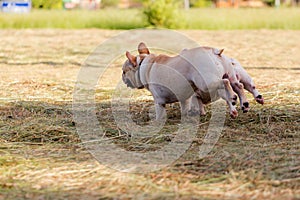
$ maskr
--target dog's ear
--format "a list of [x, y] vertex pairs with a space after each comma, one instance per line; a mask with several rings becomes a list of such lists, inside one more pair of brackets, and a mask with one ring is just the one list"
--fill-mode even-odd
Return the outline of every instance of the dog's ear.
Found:
[[141, 42], [138, 46], [138, 50], [139, 54], [150, 54], [150, 52], [146, 45], [144, 44], [146, 43]]
[[137, 64], [136, 60], [136, 57], [131, 54], [129, 53], [131, 52], [126, 51], [126, 56], [131, 63], [132, 63], [135, 68]]
[[214, 49], [214, 54], [219, 55], [217, 56], [221, 56], [222, 52], [223, 54], [224, 49], [218, 50], [220, 49]]

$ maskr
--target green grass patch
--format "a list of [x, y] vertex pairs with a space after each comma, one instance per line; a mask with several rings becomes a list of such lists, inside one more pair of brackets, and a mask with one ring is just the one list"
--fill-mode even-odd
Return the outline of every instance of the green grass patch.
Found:
[[[94, 28], [107, 29], [121, 29], [119, 30], [150, 27], [146, 20], [146, 18], [143, 14], [142, 10], [136, 9], [103, 9], [97, 11], [75, 10], [70, 11], [62, 10], [34, 10], [28, 14], [14, 14], [0, 13], [0, 28], [4, 29], [7, 28], [17, 29], [28, 28], [51, 28], [74, 29]], [[300, 8], [282, 8], [278, 9], [272, 8], [250, 9], [243, 8], [239, 9], [223, 9], [203, 8], [201, 9], [191, 9], [187, 11], [182, 10], [182, 15], [185, 19], [178, 17], [177, 21], [180, 23], [186, 21], [185, 29], [225, 30], [258, 29], [275, 29], [300, 30]]]
[[300, 28], [300, 8], [283, 8], [277, 9], [273, 8], [253, 9], [247, 8], [241, 9], [192, 9], [186, 13], [187, 27], [189, 29], [195, 29], [218, 30], [231, 30], [254, 29], [276, 29], [299, 30]]
[[15, 29], [30, 28], [51, 28], [74, 29], [92, 28], [111, 29], [129, 29], [140, 28], [145, 26], [141, 12], [137, 10], [129, 10], [107, 9], [95, 11], [77, 10], [70, 11], [60, 10], [34, 10], [28, 14], [14, 14], [0, 13], [0, 28], [11, 28]]

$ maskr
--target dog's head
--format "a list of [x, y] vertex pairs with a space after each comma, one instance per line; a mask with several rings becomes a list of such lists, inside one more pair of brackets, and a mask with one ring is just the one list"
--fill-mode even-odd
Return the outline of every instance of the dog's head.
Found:
[[131, 54], [131, 53], [127, 51], [126, 54], [127, 59], [124, 63], [122, 69], [123, 72], [122, 77], [123, 82], [129, 87], [132, 88], [137, 88], [139, 89], [144, 88], [144, 87], [140, 80], [139, 68], [143, 61], [146, 56], [150, 54], [150, 52], [146, 45], [145, 44], [141, 42], [138, 46], [138, 49], [139, 55], [135, 56]]

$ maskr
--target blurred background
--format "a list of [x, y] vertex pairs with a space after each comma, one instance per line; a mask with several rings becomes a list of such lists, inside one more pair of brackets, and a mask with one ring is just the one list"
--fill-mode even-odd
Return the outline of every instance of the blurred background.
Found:
[[[129, 29], [151, 27], [159, 27], [179, 29], [206, 29], [210, 30], [221, 29], [260, 29], [264, 28], [269, 29], [300, 29], [299, 0], [154, 0], [50, 0], [0, 0], [0, 19], [1, 21], [0, 28], [91, 28], [114, 29]], [[27, 15], [15, 15], [22, 13]]]

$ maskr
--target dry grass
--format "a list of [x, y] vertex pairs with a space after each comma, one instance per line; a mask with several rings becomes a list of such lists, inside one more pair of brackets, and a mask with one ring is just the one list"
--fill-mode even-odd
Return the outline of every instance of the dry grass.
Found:
[[[199, 120], [203, 123], [189, 150], [178, 160], [170, 166], [160, 171], [147, 174], [127, 174], [114, 171], [96, 162], [80, 143], [71, 114], [72, 93], [78, 70], [86, 57], [98, 44], [117, 32], [94, 30], [69, 31], [65, 30], [28, 30], [22, 31], [6, 30], [0, 32], [1, 39], [0, 66], [1, 71], [0, 92], [1, 99], [0, 117], [0, 199], [137, 199], [141, 198], [150, 199], [294, 199], [300, 198], [300, 145], [299, 125], [300, 109], [300, 68], [300, 49], [296, 42], [300, 40], [300, 31], [189, 31], [183, 32], [206, 46], [225, 47], [227, 55], [238, 58], [254, 79], [266, 100], [264, 107], [251, 101], [252, 110], [248, 113], [240, 115], [236, 120], [226, 119], [225, 128], [220, 139], [211, 153], [201, 161], [197, 157], [198, 148], [202, 143], [202, 137], [206, 129], [210, 114]], [[118, 78], [115, 74], [120, 74], [119, 68], [115, 67], [107, 71], [103, 80], [97, 88], [97, 116], [109, 136], [115, 136], [119, 131], [112, 117], [110, 99], [113, 85]], [[179, 106], [176, 104], [168, 108], [168, 121], [161, 133], [139, 141], [132, 141], [121, 138], [115, 139], [115, 142], [130, 150], [145, 150], [143, 144], [156, 148], [170, 140], [180, 119]], [[152, 102], [146, 98], [131, 102], [131, 109], [134, 120], [141, 124], [147, 123], [147, 114]], [[16, 43], [14, 37], [21, 34], [26, 39]], [[149, 97], [146, 92], [137, 93]]]

